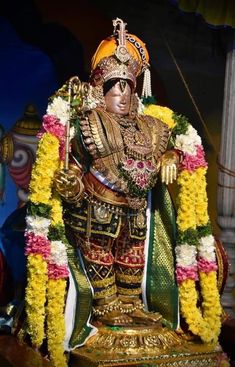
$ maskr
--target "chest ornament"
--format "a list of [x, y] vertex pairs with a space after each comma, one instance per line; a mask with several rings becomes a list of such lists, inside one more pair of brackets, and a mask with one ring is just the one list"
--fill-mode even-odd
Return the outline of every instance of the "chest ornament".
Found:
[[126, 180], [130, 194], [139, 197], [146, 197], [147, 193], [152, 189], [155, 184], [157, 179], [157, 175], [160, 168], [160, 163], [154, 164], [149, 160], [140, 160], [132, 158], [129, 158], [122, 160], [119, 166], [120, 172], [120, 176]]

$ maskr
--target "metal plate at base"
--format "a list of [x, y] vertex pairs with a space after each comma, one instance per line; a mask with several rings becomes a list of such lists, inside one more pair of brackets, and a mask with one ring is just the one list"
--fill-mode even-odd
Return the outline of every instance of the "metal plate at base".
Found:
[[[175, 343], [171, 342], [171, 346], [167, 345], [165, 337], [169, 337], [167, 333], [161, 333], [157, 335], [157, 330], [151, 329], [142, 329], [138, 328], [134, 329], [116, 328], [117, 329], [102, 328], [96, 336], [92, 337], [86, 345], [71, 352], [71, 358], [70, 363], [71, 367], [107, 367], [122, 366], [128, 367], [132, 366], [147, 367], [217, 367], [219, 359], [223, 352], [220, 347], [208, 344], [204, 344], [199, 341], [187, 341], [175, 334]], [[173, 331], [169, 338], [173, 340], [174, 333]], [[158, 341], [162, 339], [162, 344]], [[105, 345], [105, 339], [107, 342]]]

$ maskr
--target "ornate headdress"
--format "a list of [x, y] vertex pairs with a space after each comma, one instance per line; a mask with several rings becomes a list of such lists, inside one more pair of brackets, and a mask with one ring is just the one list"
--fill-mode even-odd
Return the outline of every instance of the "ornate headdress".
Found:
[[126, 24], [121, 19], [117, 18], [113, 22], [114, 30], [113, 35], [101, 42], [96, 51], [92, 59], [91, 71], [91, 82], [94, 86], [103, 85], [107, 80], [118, 78], [130, 80], [135, 88], [136, 84], [136, 77], [148, 68], [149, 56], [144, 43], [134, 35], [126, 33]]

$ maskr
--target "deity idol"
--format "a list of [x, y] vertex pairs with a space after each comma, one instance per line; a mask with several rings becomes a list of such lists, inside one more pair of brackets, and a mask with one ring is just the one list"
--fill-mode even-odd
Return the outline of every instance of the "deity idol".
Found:
[[[149, 56], [144, 43], [134, 35], [127, 33], [123, 20], [115, 19], [113, 36], [102, 41], [92, 59], [92, 69], [89, 83], [81, 83], [77, 77], [71, 78], [50, 100], [40, 136], [37, 160], [32, 173], [30, 201], [28, 208], [26, 240], [26, 252], [28, 256], [28, 284], [26, 292], [26, 308], [29, 326], [28, 331], [35, 346], [41, 345], [44, 336], [45, 300], [46, 306], [48, 346], [53, 363], [59, 366], [58, 345], [64, 341], [64, 348], [68, 351], [84, 344], [87, 340], [104, 326], [130, 328], [140, 326], [144, 329], [151, 327], [164, 337], [155, 338], [163, 347], [180, 343], [176, 333], [163, 331], [179, 328], [179, 297], [181, 302], [181, 314], [189, 325], [189, 330], [206, 342], [217, 340], [220, 328], [221, 309], [216, 279], [215, 243], [210, 231], [205, 184], [206, 164], [200, 138], [187, 120], [178, 115], [173, 118], [172, 110], [151, 105], [144, 108], [135, 91], [137, 77], [144, 72], [143, 95], [150, 95]], [[177, 179], [178, 168], [179, 199], [177, 224], [178, 228], [178, 238], [176, 247], [175, 214], [167, 186]], [[208, 300], [207, 291], [203, 293], [204, 301], [208, 302], [204, 316], [197, 306], [197, 293], [195, 285], [199, 273], [202, 292], [210, 284], [214, 299]], [[191, 311], [195, 316], [195, 323], [192, 319]]]

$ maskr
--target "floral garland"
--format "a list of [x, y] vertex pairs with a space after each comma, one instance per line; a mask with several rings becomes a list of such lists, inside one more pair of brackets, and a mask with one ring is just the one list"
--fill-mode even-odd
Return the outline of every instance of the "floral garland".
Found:
[[[206, 177], [207, 165], [205, 158], [201, 140], [196, 130], [192, 127], [184, 116], [174, 114], [169, 108], [153, 105], [145, 107], [144, 113], [149, 114], [165, 122], [172, 130], [172, 134], [171, 143], [173, 148], [182, 152], [183, 157], [177, 181], [179, 188], [177, 216], [178, 237], [176, 249], [176, 278], [179, 286], [181, 313], [188, 325], [190, 331], [194, 334], [199, 336], [205, 343], [217, 343], [221, 325], [221, 315], [222, 311], [217, 283], [217, 268], [215, 252], [215, 241], [211, 231], [207, 209]], [[199, 279], [201, 298], [199, 301], [196, 284]], [[197, 307], [200, 300], [202, 307]]]
[[176, 123], [172, 116], [173, 116], [173, 111], [170, 109], [166, 107], [154, 104], [148, 104], [144, 106], [143, 114], [144, 113], [145, 115], [149, 115], [154, 117], [162, 121], [171, 129], [172, 129], [175, 127]]
[[38, 147], [36, 161], [33, 168], [30, 186], [29, 208], [26, 220], [27, 226], [25, 235], [26, 239], [26, 250], [27, 260], [28, 282], [26, 290], [26, 308], [28, 327], [28, 331], [33, 345], [37, 348], [41, 347], [46, 332], [48, 343], [48, 349], [52, 365], [56, 367], [62, 367], [67, 365], [63, 345], [65, 332], [64, 315], [63, 316], [64, 308], [66, 285], [66, 279], [69, 273], [66, 251], [66, 242], [65, 233], [62, 216], [62, 206], [60, 200], [53, 191], [53, 180], [56, 170], [60, 168], [63, 160], [65, 151], [64, 147], [65, 143], [65, 125], [68, 118], [68, 103], [60, 97], [55, 97], [49, 105], [46, 114], [43, 118], [42, 128], [38, 135], [40, 139]]

